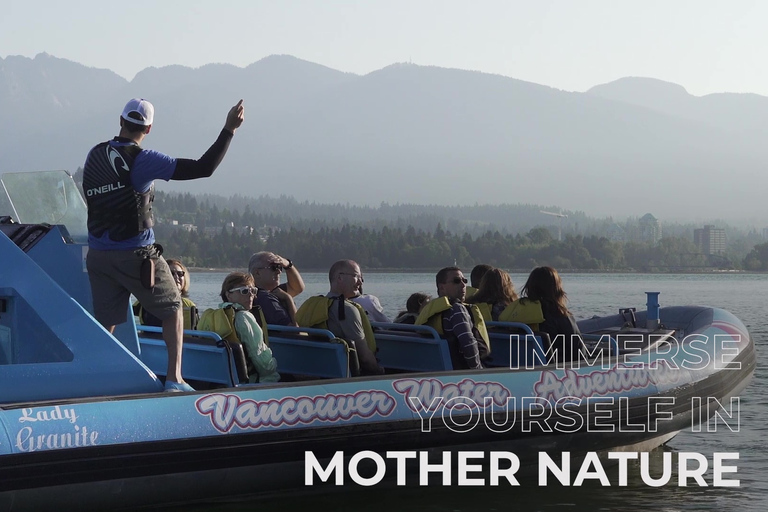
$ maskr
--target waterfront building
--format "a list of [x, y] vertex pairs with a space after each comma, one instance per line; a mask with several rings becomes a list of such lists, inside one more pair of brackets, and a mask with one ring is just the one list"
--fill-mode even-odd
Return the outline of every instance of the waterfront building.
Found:
[[717, 228], [713, 225], [706, 225], [702, 228], [696, 229], [694, 231], [694, 244], [698, 247], [702, 254], [712, 255], [713, 254], [724, 254], [726, 249], [726, 236], [725, 229]]

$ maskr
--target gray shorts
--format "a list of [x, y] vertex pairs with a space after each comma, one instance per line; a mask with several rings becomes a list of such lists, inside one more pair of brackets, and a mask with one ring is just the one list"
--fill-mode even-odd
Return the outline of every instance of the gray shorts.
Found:
[[[116, 325], [126, 321], [130, 295], [134, 295], [145, 309], [161, 320], [172, 316], [181, 306], [181, 299], [179, 291], [166, 262], [153, 245], [143, 249], [133, 250], [105, 251], [89, 249], [86, 262], [92, 293], [95, 318], [104, 326]], [[155, 262], [155, 286], [151, 289], [143, 288], [141, 281], [141, 266], [146, 254], [148, 254]]]

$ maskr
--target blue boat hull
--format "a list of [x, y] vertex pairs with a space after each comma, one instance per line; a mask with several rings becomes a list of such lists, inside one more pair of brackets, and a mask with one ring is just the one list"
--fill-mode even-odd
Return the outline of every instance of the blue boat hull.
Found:
[[[725, 310], [695, 306], [662, 308], [651, 330], [642, 312], [629, 320], [620, 314], [580, 321], [580, 329], [597, 340], [584, 359], [561, 366], [549, 363], [540, 340], [531, 335], [494, 332], [496, 359], [511, 365], [475, 371], [443, 371], [450, 363], [445, 342], [429, 327], [401, 333], [396, 326], [378, 325], [377, 334], [389, 374], [373, 378], [322, 378], [347, 373], [346, 351], [322, 332], [296, 332], [283, 328], [269, 331], [275, 350], [285, 350], [278, 360], [313, 379], [265, 385], [242, 385], [233, 366], [233, 353], [213, 334], [213, 343], [185, 347], [185, 374], [208, 380], [213, 389], [191, 393], [164, 393], [156, 371], [163, 367], [162, 345], [143, 335], [141, 343], [132, 318], [112, 337], [92, 318], [83, 244], [74, 242], [62, 225], [21, 231], [17, 225], [0, 225], [0, 410], [0, 510], [42, 509], [76, 501], [81, 509], [128, 508], [304, 488], [308, 454], [324, 468], [342, 451], [347, 462], [357, 453], [371, 451], [383, 457], [392, 452], [426, 453], [430, 461], [440, 460], [444, 451], [511, 452], [525, 465], [541, 452], [583, 454], [624, 449], [648, 450], [670, 439], [677, 431], [705, 424], [747, 386], [755, 367], [754, 343], [742, 322]], [[322, 361], [327, 375], [308, 364]], [[408, 345], [420, 356], [406, 359]], [[212, 372], [212, 364], [223, 365], [224, 371]]]

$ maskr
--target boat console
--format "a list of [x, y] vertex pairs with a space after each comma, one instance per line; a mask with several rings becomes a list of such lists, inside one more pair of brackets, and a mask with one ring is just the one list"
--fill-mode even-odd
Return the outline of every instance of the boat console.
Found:
[[86, 215], [85, 204], [72, 178], [64, 171], [5, 174], [0, 181], [10, 215], [3, 215], [0, 239], [0, 337], [0, 402], [7, 403], [49, 399], [156, 392], [162, 389], [161, 381], [137, 358], [138, 346], [133, 317], [117, 331], [120, 341], [108, 333], [91, 315], [92, 303], [85, 265], [87, 233], [84, 222]]

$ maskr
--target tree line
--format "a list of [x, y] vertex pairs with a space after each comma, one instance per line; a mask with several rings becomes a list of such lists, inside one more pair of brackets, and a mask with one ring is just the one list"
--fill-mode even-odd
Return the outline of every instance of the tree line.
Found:
[[188, 266], [214, 268], [244, 268], [252, 252], [269, 250], [291, 258], [306, 269], [327, 269], [335, 260], [351, 258], [367, 269], [433, 269], [455, 264], [467, 269], [481, 262], [508, 269], [528, 269], [541, 265], [550, 265], [560, 269], [616, 271], [629, 270], [648, 271], [691, 270], [730, 265], [726, 262], [713, 262], [705, 255], [697, 254], [692, 242], [678, 237], [666, 237], [656, 244], [611, 242], [606, 237], [570, 235], [558, 242], [546, 228], [536, 228], [523, 235], [503, 235], [497, 231], [474, 237], [467, 233], [460, 235], [443, 229], [440, 224], [432, 233], [410, 227], [405, 229], [384, 227], [378, 230], [347, 224], [340, 227], [324, 227], [316, 230], [296, 227], [270, 231], [266, 236], [225, 226], [213, 233], [185, 230], [162, 223], [156, 226], [157, 239], [164, 245], [166, 255], [181, 258]]
[[[482, 262], [507, 269], [527, 270], [538, 265], [550, 265], [560, 269], [599, 271], [691, 271], [716, 268], [741, 268], [743, 262], [727, 257], [702, 255], [689, 236], [666, 236], [658, 242], [617, 242], [596, 234], [566, 234], [560, 242], [549, 228], [539, 226], [522, 233], [509, 233], [495, 228], [482, 231], [457, 229], [455, 222], [447, 229], [442, 217], [424, 210], [406, 219], [424, 222], [406, 223], [402, 217], [375, 220], [367, 217], [361, 224], [347, 220], [338, 213], [330, 218], [311, 215], [312, 209], [307, 206], [306, 217], [296, 217], [294, 212], [281, 207], [269, 212], [260, 205], [251, 209], [251, 204], [221, 203], [207, 196], [197, 197], [190, 194], [165, 194], [160, 192], [155, 201], [157, 238], [164, 247], [166, 255], [181, 258], [188, 266], [212, 268], [244, 268], [252, 252], [269, 250], [293, 259], [303, 268], [323, 270], [339, 259], [354, 259], [366, 269], [433, 269], [455, 264], [467, 269]], [[183, 229], [182, 224], [194, 225], [196, 229]], [[179, 224], [172, 226], [171, 218]]]

